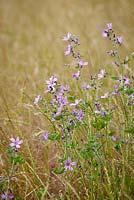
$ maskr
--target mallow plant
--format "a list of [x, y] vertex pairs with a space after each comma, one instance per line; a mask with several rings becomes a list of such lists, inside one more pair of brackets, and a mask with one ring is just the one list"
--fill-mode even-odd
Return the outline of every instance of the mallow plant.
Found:
[[[16, 182], [17, 178], [20, 172], [21, 165], [24, 164], [24, 159], [21, 153], [20, 152], [20, 148], [23, 143], [23, 139], [22, 141], [19, 137], [15, 138], [11, 137], [13, 138], [10, 138], [10, 143], [8, 148], [6, 152], [7, 160], [8, 160], [7, 164], [7, 168], [2, 175], [1, 177], [0, 175], [0, 189], [1, 199], [6, 199], [4, 200], [12, 199], [16, 199], [21, 200], [21, 198], [17, 193], [17, 196], [15, 190]], [[15, 195], [14, 193], [15, 191]]]
[[[40, 139], [45, 145], [47, 141], [50, 141], [52, 146], [56, 143], [59, 157], [57, 159], [57, 164], [52, 173], [60, 177], [65, 187], [64, 192], [65, 200], [70, 195], [70, 199], [133, 199], [134, 195], [133, 188], [134, 184], [133, 173], [134, 173], [132, 165], [134, 164], [133, 156], [134, 142], [133, 138], [134, 132], [134, 116], [133, 112], [134, 104], [134, 85], [133, 62], [134, 53], [132, 53], [128, 56], [124, 57], [121, 56], [120, 50], [123, 45], [123, 37], [116, 34], [112, 26], [112, 23], [108, 23], [102, 34], [103, 37], [110, 41], [111, 45], [111, 49], [107, 51], [107, 54], [113, 58], [112, 72], [106, 67], [99, 70], [94, 74], [89, 74], [88, 79], [83, 76], [83, 68], [87, 68], [91, 65], [84, 58], [80, 51], [80, 43], [78, 37], [70, 33], [63, 37], [63, 41], [66, 45], [65, 56], [72, 57], [72, 63], [65, 65], [73, 71], [71, 79], [67, 84], [60, 83], [60, 78], [57, 74], [50, 77], [46, 82], [46, 88], [44, 94], [40, 94], [35, 98], [34, 103], [35, 107], [44, 115], [51, 126], [50, 130], [44, 130], [44, 135], [41, 135]], [[76, 91], [68, 84], [74, 81], [75, 79], [78, 91]], [[105, 83], [110, 82], [109, 86]]]
[[[18, 137], [10, 139], [10, 147], [7, 152], [9, 159], [9, 169], [7, 174], [0, 176], [1, 199], [17, 199], [12, 182], [21, 165], [27, 170], [26, 164], [40, 182], [40, 185], [31, 191], [27, 196], [34, 192], [35, 199], [85, 199], [97, 200], [134, 199], [134, 178], [133, 180], [134, 172], [133, 168], [134, 162], [133, 156], [134, 150], [134, 81], [133, 66], [134, 52], [124, 58], [121, 54], [121, 49], [123, 46], [123, 37], [116, 34], [113, 28], [112, 23], [108, 23], [102, 34], [103, 38], [107, 39], [111, 44], [111, 48], [107, 52], [107, 56], [113, 57], [113, 63], [107, 67], [99, 68], [95, 74], [83, 74], [90, 65], [84, 58], [80, 50], [80, 45], [79, 38], [71, 33], [67, 33], [62, 40], [65, 45], [65, 50], [64, 55], [73, 60], [64, 66], [68, 67], [72, 71], [72, 75], [67, 83], [61, 83], [60, 78], [57, 74], [52, 74], [52, 76], [45, 81], [44, 94], [37, 94], [33, 102], [34, 109], [44, 117], [48, 128], [36, 134], [38, 138], [38, 143], [45, 146], [45, 154], [48, 150], [57, 156], [53, 166], [45, 176], [50, 178], [44, 183], [42, 178], [37, 171], [28, 165], [28, 161], [25, 162], [20, 152], [20, 148], [25, 143]], [[51, 187], [53, 180], [58, 192], [52, 191]], [[48, 160], [41, 160], [45, 164]], [[62, 188], [58, 185], [62, 183]]]
[[[134, 132], [134, 116], [133, 112], [134, 104], [134, 85], [133, 62], [134, 53], [132, 53], [128, 56], [124, 57], [121, 56], [120, 49], [123, 44], [123, 37], [116, 35], [111, 23], [108, 23], [105, 29], [101, 35], [112, 43], [111, 49], [107, 51], [108, 56], [113, 58], [112, 74], [106, 67], [101, 69], [95, 74], [89, 74], [89, 79], [86, 81], [82, 75], [83, 69], [91, 66], [85, 61], [79, 50], [80, 43], [78, 37], [70, 33], [67, 34], [63, 39], [67, 47], [64, 55], [72, 57], [72, 62], [66, 66], [76, 72], [72, 74], [72, 79], [76, 80], [76, 84], [79, 89], [76, 93], [69, 83], [65, 85], [61, 84], [57, 75], [53, 75], [46, 82], [47, 88], [44, 95], [38, 95], [35, 99], [34, 104], [47, 118], [52, 126], [52, 130], [46, 130], [45, 135], [41, 136], [42, 142], [49, 140], [58, 144], [59, 157], [57, 160], [58, 165], [52, 172], [56, 174], [62, 174], [66, 188], [65, 194], [71, 193], [73, 200], [73, 195], [80, 199], [130, 199], [134, 198], [134, 194], [133, 189], [134, 181], [132, 177], [134, 172], [132, 166], [134, 164], [133, 155], [133, 148], [134, 142], [133, 138]], [[73, 188], [65, 182], [69, 180], [74, 185]], [[108, 81], [110, 86], [105, 86]], [[113, 74], [113, 67], [115, 72]]]

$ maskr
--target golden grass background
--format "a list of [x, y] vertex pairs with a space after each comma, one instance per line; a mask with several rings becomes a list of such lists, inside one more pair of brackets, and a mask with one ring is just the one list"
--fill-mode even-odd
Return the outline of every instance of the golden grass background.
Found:
[[[0, 0], [0, 86], [1, 96], [6, 98], [6, 101], [14, 107], [18, 102], [20, 97], [21, 89], [26, 88], [29, 94], [33, 94], [39, 85], [39, 88], [49, 76], [54, 73], [60, 74], [64, 78], [65, 71], [63, 67], [65, 60], [63, 52], [66, 48], [64, 44], [61, 40], [63, 36], [68, 32], [74, 33], [79, 36], [85, 57], [89, 62], [89, 72], [94, 72], [97, 66], [102, 67], [109, 62], [108, 58], [105, 54], [107, 47], [107, 42], [102, 37], [102, 32], [107, 22], [112, 22], [113, 26], [124, 39], [124, 49], [128, 52], [133, 51], [134, 37], [134, 0], [113, 0], [109, 1], [103, 0], [70, 0], [66, 1], [60, 0], [55, 1], [53, 0], [37, 0], [39, 1], [31, 0]], [[3, 110], [3, 102], [1, 101], [1, 106]]]
[[[21, 0], [0, 0], [0, 117], [2, 129], [6, 129], [6, 135], [17, 134], [20, 132], [32, 133], [32, 130], [41, 124], [41, 120], [36, 119], [33, 124], [33, 114], [31, 113], [27, 114], [25, 103], [29, 103], [25, 100], [23, 92], [34, 98], [37, 93], [44, 92], [45, 88], [45, 80], [53, 74], [59, 74], [62, 80], [66, 81], [66, 82], [70, 80], [70, 72], [63, 67], [67, 60], [64, 55], [64, 53], [66, 46], [62, 40], [62, 37], [68, 32], [78, 35], [80, 39], [83, 53], [85, 56], [85, 60], [89, 61], [89, 66], [88, 70], [89, 74], [96, 72], [97, 68], [102, 68], [111, 65], [109, 57], [105, 53], [110, 47], [107, 41], [102, 38], [102, 32], [107, 22], [112, 22], [115, 30], [124, 37], [123, 48], [123, 52], [128, 54], [134, 50], [134, 0], [113, 0], [109, 1], [103, 0], [70, 0], [66, 1], [60, 0], [55, 1], [53, 0]], [[17, 130], [15, 131], [13, 126], [17, 126]]]

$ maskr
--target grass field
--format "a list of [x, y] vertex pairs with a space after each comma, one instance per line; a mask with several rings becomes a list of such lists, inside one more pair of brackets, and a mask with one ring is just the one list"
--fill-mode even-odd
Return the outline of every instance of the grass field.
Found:
[[[106, 28], [106, 24], [111, 22], [115, 31], [118, 35], [123, 37], [123, 44], [119, 47], [122, 58], [131, 55], [134, 50], [134, 0], [113, 0], [109, 1], [103, 0], [70, 0], [66, 1], [60, 0], [55, 1], [49, 0], [0, 0], [0, 175], [0, 191], [1, 199], [13, 199], [19, 200], [23, 199], [32, 200], [40, 199], [63, 200], [73, 200], [77, 199], [82, 200], [134, 200], [134, 193], [133, 189], [134, 185], [134, 159], [133, 155], [134, 151], [134, 117], [133, 104], [129, 105], [130, 95], [134, 95], [134, 83], [133, 79], [134, 63], [133, 58], [129, 65], [121, 64], [121, 67], [115, 67], [114, 63], [114, 59], [107, 55], [106, 51], [112, 49], [111, 44], [106, 38], [102, 37], [102, 32]], [[59, 78], [58, 82], [70, 85], [71, 91], [68, 95], [68, 101], [74, 104], [74, 100], [81, 99], [80, 107], [86, 114], [84, 124], [76, 123], [76, 126], [71, 127], [74, 137], [65, 134], [65, 142], [61, 130], [61, 128], [68, 129], [68, 118], [58, 119], [55, 123], [51, 122], [49, 110], [54, 111], [50, 103], [51, 95], [44, 93], [47, 89], [46, 80], [56, 74]], [[106, 78], [102, 84], [102, 88], [85, 94], [80, 87], [83, 80], [88, 80], [91, 75], [98, 74], [101, 69], [105, 69], [109, 76], [129, 77], [131, 84], [127, 84], [127, 89], [124, 85], [120, 89], [121, 94], [116, 98], [112, 98], [102, 103], [108, 112], [114, 104], [118, 107], [117, 111], [112, 115], [112, 119], [107, 118], [107, 125], [98, 124], [102, 118], [98, 118], [93, 114], [94, 104], [99, 95], [101, 95], [114, 89], [114, 84], [111, 79]], [[88, 66], [83, 67], [83, 78], [79, 82], [71, 77], [77, 71], [63, 65], [72, 62], [72, 58], [64, 55], [67, 45], [62, 39], [68, 32], [77, 35], [80, 41], [80, 52], [84, 55], [83, 60], [89, 62]], [[20, 150], [10, 148], [10, 138], [18, 137], [23, 140]], [[72, 161], [76, 161], [76, 167], [72, 163], [73, 170], [65, 170], [66, 160], [71, 157]], [[38, 106], [34, 105], [35, 97], [40, 94], [43, 96], [44, 100]], [[41, 139], [42, 134], [47, 130], [52, 133], [44, 142]], [[69, 110], [67, 115], [71, 115], [71, 110]], [[120, 142], [115, 139], [120, 138]], [[53, 132], [58, 135], [52, 135]], [[6, 198], [3, 194], [9, 196]]]

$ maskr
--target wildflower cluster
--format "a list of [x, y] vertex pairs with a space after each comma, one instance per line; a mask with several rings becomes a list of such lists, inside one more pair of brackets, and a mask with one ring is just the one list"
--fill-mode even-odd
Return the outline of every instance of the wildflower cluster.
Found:
[[82, 55], [81, 54], [78, 50], [78, 46], [80, 45], [79, 40], [77, 36], [73, 35], [70, 33], [68, 33], [67, 36], [66, 35], [63, 39], [63, 41], [67, 41], [69, 43], [67, 49], [64, 53], [67, 57], [67, 55], [71, 55], [75, 60], [75, 64], [74, 62], [75, 68], [79, 69], [78, 70], [74, 75], [73, 73], [73, 78], [77, 80], [78, 80], [81, 74], [81, 70], [83, 67], [88, 65], [88, 62], [87, 61], [83, 61], [82, 59]]
[[[111, 76], [111, 79], [115, 81], [113, 90], [104, 92], [102, 88], [103, 84], [103, 79], [106, 78], [108, 79], [108, 74], [105, 69], [100, 69], [99, 73], [94, 75], [90, 75], [88, 83], [84, 83], [80, 86], [85, 92], [86, 96], [78, 96], [74, 94], [71, 94], [71, 90], [69, 85], [60, 85], [57, 75], [52, 76], [46, 83], [48, 88], [45, 93], [48, 95], [51, 95], [51, 100], [48, 102], [39, 95], [35, 98], [34, 104], [37, 105], [37, 104], [45, 106], [45, 112], [47, 115], [54, 128], [54, 132], [50, 132], [46, 131], [44, 135], [42, 135], [42, 141], [51, 140], [57, 140], [57, 142], [61, 142], [64, 149], [64, 154], [60, 160], [61, 165], [62, 169], [56, 169], [55, 173], [62, 173], [67, 170], [71, 170], [72, 172], [74, 166], [77, 167], [80, 160], [75, 156], [75, 151], [79, 151], [79, 154], [88, 161], [94, 154], [95, 159], [98, 159], [99, 150], [99, 146], [101, 146], [101, 141], [98, 140], [98, 134], [100, 135], [102, 131], [107, 133], [103, 135], [109, 135], [109, 139], [114, 142], [119, 141], [117, 136], [115, 136], [116, 132], [112, 130], [107, 132], [108, 129], [112, 129], [112, 123], [114, 114], [119, 106], [117, 104], [109, 105], [109, 101], [113, 102], [117, 95], [121, 97], [119, 98], [124, 98], [123, 109], [124, 114], [127, 118], [126, 109], [126, 105], [132, 105], [134, 101], [133, 84], [133, 78], [128, 78], [126, 74], [122, 74], [118, 77]], [[88, 65], [88, 62], [83, 61], [80, 53], [78, 50], [78, 46], [80, 46], [79, 40], [77, 36], [68, 33], [62, 40], [68, 43], [67, 49], [64, 54], [72, 56], [74, 60], [73, 64], [78, 71], [73, 75], [74, 79], [79, 80], [81, 73], [82, 68]], [[121, 58], [118, 49], [122, 44], [123, 40], [121, 36], [116, 36], [111, 23], [106, 26], [108, 27], [103, 32], [103, 37], [105, 37], [112, 41], [113, 49], [107, 52], [110, 56], [117, 58], [118, 62], [118, 65], [123, 67]], [[82, 145], [80, 141], [83, 136], [80, 134], [79, 138], [77, 138], [77, 132], [83, 132], [83, 126], [85, 130], [85, 138], [86, 142]], [[121, 141], [127, 141], [129, 137], [129, 134], [124, 137], [124, 133], [120, 133]], [[128, 130], [128, 122], [123, 129]], [[73, 157], [78, 162], [71, 162]], [[125, 94], [125, 97], [121, 96]], [[86, 97], [89, 96], [89, 99]]]
[[[107, 25], [107, 29], [104, 30], [102, 35], [104, 36], [102, 37], [105, 37], [111, 40], [113, 41], [111, 42], [117, 43], [115, 44], [121, 45], [123, 41], [123, 40], [122, 36], [117, 36], [116, 38], [116, 33], [115, 35], [114, 31], [112, 27], [112, 23], [108, 23]], [[115, 52], [111, 50], [111, 51], [108, 52], [110, 53], [108, 54], [113, 55], [117, 52]]]
[[[71, 80], [66, 83], [62, 84], [58, 75], [54, 74], [45, 81], [45, 88], [43, 94], [38, 94], [33, 101], [31, 108], [38, 111], [36, 117], [43, 115], [45, 119], [45, 123], [37, 125], [39, 130], [35, 137], [35, 142], [31, 141], [30, 145], [26, 145], [30, 156], [26, 153], [26, 162], [23, 157], [24, 151], [21, 152], [24, 141], [18, 137], [11, 137], [8, 141], [8, 147], [5, 158], [6, 170], [1, 170], [0, 181], [0, 198], [4, 200], [13, 199], [20, 200], [25, 198], [32, 199], [54, 199], [52, 189], [52, 179], [56, 182], [56, 186], [60, 196], [56, 197], [56, 199], [88, 199], [133, 199], [134, 194], [133, 189], [134, 182], [132, 178], [134, 175], [133, 169], [134, 161], [132, 157], [134, 149], [134, 76], [132, 68], [133, 66], [134, 52], [127, 57], [122, 56], [121, 49], [123, 45], [123, 38], [115, 33], [112, 23], [108, 23], [106, 28], [101, 35], [111, 42], [111, 48], [107, 51], [107, 55], [111, 57], [114, 61], [114, 67], [105, 67], [97, 66], [95, 74], [88, 74], [84, 77], [82, 72], [88, 68], [88, 62], [84, 60], [83, 56], [80, 51], [80, 42], [77, 36], [70, 33], [63, 37], [63, 41], [67, 46], [64, 55], [72, 59], [71, 63], [65, 66], [71, 66], [72, 74]], [[27, 191], [30, 187], [30, 192], [24, 191], [25, 195], [22, 199], [18, 193], [16, 188], [20, 188], [21, 180]], [[37, 149], [36, 154], [34, 149], [30, 149], [32, 142]], [[63, 184], [63, 189], [59, 188], [59, 179]], [[20, 175], [24, 177], [19, 181]], [[76, 85], [76, 91], [73, 86]]]
[[122, 45], [123, 41], [123, 40], [122, 36], [116, 36], [116, 35], [113, 29], [112, 24], [113, 23], [108, 23], [107, 25], [107, 29], [104, 30], [102, 34], [102, 35], [112, 41], [112, 45], [113, 49], [106, 52], [117, 60], [114, 61], [115, 66], [119, 67], [120, 75], [120, 77], [110, 77], [113, 78], [115, 81], [116, 79], [115, 90], [112, 94], [118, 95], [119, 93], [120, 92], [127, 96], [126, 98], [130, 100], [125, 103], [129, 104], [133, 104], [133, 99], [132, 101], [129, 99], [132, 99], [134, 91], [133, 89], [134, 85], [134, 80], [133, 76], [127, 77], [128, 73], [129, 66], [129, 62], [133, 59], [133, 53], [129, 56], [124, 57], [126, 58], [122, 58], [119, 51], [119, 47]]
[[23, 142], [23, 140], [20, 140], [18, 136], [16, 139], [12, 137], [13, 138], [10, 138], [11, 143], [10, 144], [10, 148], [7, 150], [7, 154], [9, 158], [9, 168], [7, 172], [7, 174], [5, 174], [2, 176], [0, 176], [0, 184], [1, 192], [0, 190], [1, 198], [1, 199], [5, 200], [10, 199], [15, 199], [15, 194], [14, 196], [12, 187], [14, 184], [15, 178], [17, 173], [19, 169], [19, 166], [23, 164], [24, 162], [24, 160], [22, 156], [19, 151], [19, 150], [21, 146], [20, 146]]
[[[112, 74], [106, 69], [98, 67], [98, 73], [94, 74], [89, 74], [88, 80], [83, 79], [81, 72], [84, 66], [88, 66], [88, 62], [82, 60], [82, 56], [79, 50], [80, 43], [78, 37], [70, 33], [67, 34], [63, 39], [67, 44], [68, 42], [67, 49], [64, 54], [66, 56], [70, 55], [74, 61], [70, 65], [78, 70], [71, 77], [77, 81], [77, 86], [81, 89], [76, 93], [70, 85], [66, 85], [60, 84], [59, 76], [55, 75], [51, 76], [49, 80], [46, 80], [47, 89], [45, 92], [45, 98], [43, 95], [39, 95], [34, 99], [34, 104], [37, 109], [40, 109], [46, 118], [50, 122], [51, 126], [50, 131], [46, 130], [41, 133], [41, 141], [46, 145], [50, 145], [49, 141], [55, 142], [58, 146], [59, 151], [58, 153], [59, 157], [57, 162], [57, 166], [53, 170], [55, 174], [60, 174], [64, 173], [68, 176], [68, 170], [71, 173], [77, 172], [82, 173], [86, 180], [89, 177], [86, 183], [93, 186], [96, 181], [100, 180], [104, 185], [106, 180], [101, 177], [103, 173], [110, 179], [108, 174], [110, 174], [112, 169], [106, 163], [107, 154], [110, 155], [108, 159], [109, 159], [111, 163], [116, 159], [116, 155], [120, 156], [123, 161], [128, 158], [124, 157], [128, 152], [128, 148], [132, 150], [134, 129], [133, 115], [134, 97], [134, 76], [129, 74], [129, 63], [132, 58], [132, 54], [130, 57], [122, 58], [119, 50], [123, 42], [123, 38], [120, 36], [116, 36], [115, 32], [113, 29], [112, 23], [108, 23], [106, 28], [103, 32], [103, 37], [108, 38], [112, 43], [112, 49], [106, 52], [115, 59], [114, 64], [119, 67], [115, 69], [119, 73]], [[18, 149], [22, 142], [17, 139], [12, 141], [11, 147], [12, 146]], [[110, 83], [110, 87], [105, 87], [105, 80]], [[95, 185], [94, 191], [98, 189]], [[95, 199], [99, 198], [98, 193]], [[108, 147], [107, 153], [105, 154], [107, 147]], [[119, 173], [118, 169], [116, 173]], [[91, 188], [91, 194], [93, 191]]]

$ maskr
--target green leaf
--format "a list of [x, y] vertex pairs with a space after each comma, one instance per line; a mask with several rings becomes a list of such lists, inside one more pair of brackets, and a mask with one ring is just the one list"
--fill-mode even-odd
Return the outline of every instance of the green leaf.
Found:
[[21, 197], [15, 197], [15, 200], [23, 200], [23, 198]]
[[59, 133], [53, 133], [49, 134], [49, 139], [53, 141], [58, 140], [60, 140], [61, 136]]
[[65, 169], [62, 167], [61, 169], [56, 168], [52, 171], [56, 174], [60, 174], [64, 173]]
[[83, 102], [82, 107], [86, 109], [87, 108], [91, 105], [91, 102], [89, 101], [84, 103]]
[[24, 158], [20, 155], [16, 153], [14, 154], [10, 157], [10, 159], [12, 164], [16, 165], [20, 165], [24, 163]]
[[64, 118], [62, 117], [64, 116], [60, 115], [53, 118], [56, 120], [59, 120]]
[[112, 113], [109, 114], [105, 116], [101, 116], [100, 119], [104, 121], [110, 121], [112, 118]]
[[15, 152], [17, 150], [13, 147], [12, 147], [8, 149], [7, 149], [6, 153], [9, 154], [11, 154]]
[[71, 149], [75, 149], [77, 147], [78, 143], [77, 141], [72, 141], [70, 144]]
[[70, 96], [72, 95], [68, 96], [68, 100], [73, 101], [77, 98], [74, 96]]
[[130, 95], [134, 93], [134, 89], [130, 88], [132, 89], [129, 89], [125, 90], [125, 93], [128, 95]]
[[80, 150], [80, 152], [81, 156], [86, 160], [90, 159], [88, 158], [93, 158], [94, 157], [94, 153], [93, 149], [89, 147], [86, 147]]
[[116, 76], [112, 76], [111, 79], [116, 80], [118, 80], [120, 78]]
[[126, 133], [134, 134], [134, 127], [126, 129], [125, 130]]
[[112, 136], [116, 133], [114, 131], [110, 130], [109, 135], [110, 136]]
[[120, 150], [120, 144], [118, 143], [117, 142], [114, 146], [114, 147], [117, 151]]
[[41, 187], [36, 193], [36, 194], [39, 199], [43, 199], [47, 193], [47, 188], [45, 188]]
[[81, 126], [81, 127], [86, 126], [88, 125], [84, 122], [76, 121], [75, 124], [76, 129], [77, 128]]
[[92, 122], [91, 125], [99, 131], [100, 130], [106, 127], [107, 126], [107, 122], [103, 120], [98, 120], [100, 121]]
[[65, 157], [63, 158], [58, 159], [58, 163], [62, 163], [67, 159]]

